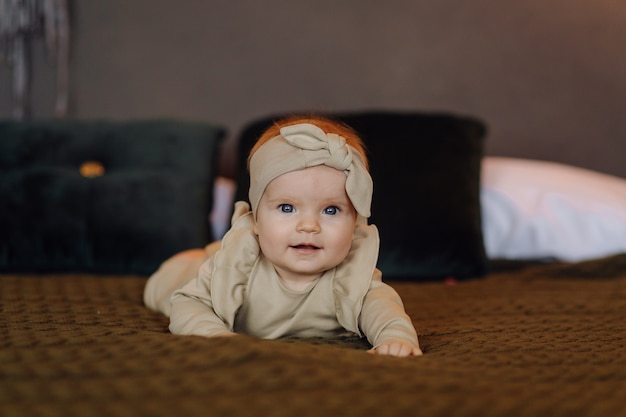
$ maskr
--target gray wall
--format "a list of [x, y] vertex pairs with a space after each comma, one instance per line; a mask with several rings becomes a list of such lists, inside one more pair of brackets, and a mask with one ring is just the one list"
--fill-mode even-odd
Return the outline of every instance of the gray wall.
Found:
[[[331, 0], [302, 1], [294, 0], [82, 0], [73, 2], [73, 54], [71, 64], [71, 117], [110, 119], [176, 117], [224, 124], [234, 136], [246, 121], [270, 113], [301, 110], [403, 109], [453, 112], [478, 116], [486, 121], [490, 128], [486, 151], [490, 154], [555, 160], [626, 177], [626, 3], [622, 0], [517, 0]], [[51, 117], [53, 110], [54, 70], [45, 60], [41, 43], [35, 44], [34, 118]], [[0, 66], [0, 118], [10, 116], [10, 71]], [[231, 155], [233, 141], [229, 139], [225, 150]], [[224, 167], [232, 161], [227, 154]]]

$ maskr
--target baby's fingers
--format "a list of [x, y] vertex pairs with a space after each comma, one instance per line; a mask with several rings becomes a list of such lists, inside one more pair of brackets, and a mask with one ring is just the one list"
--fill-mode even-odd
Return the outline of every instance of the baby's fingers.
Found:
[[421, 350], [409, 344], [400, 343], [394, 342], [396, 343], [383, 344], [372, 350], [369, 352], [384, 355], [388, 355], [400, 357], [414, 356], [418, 356], [422, 354]]

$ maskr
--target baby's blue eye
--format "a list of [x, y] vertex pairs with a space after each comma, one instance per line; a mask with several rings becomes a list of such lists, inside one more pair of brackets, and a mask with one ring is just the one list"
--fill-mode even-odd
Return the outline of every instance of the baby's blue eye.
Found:
[[326, 208], [325, 208], [323, 212], [327, 215], [335, 215], [339, 212], [339, 208], [335, 206], [330, 206]]
[[281, 212], [288, 213], [292, 213], [294, 210], [293, 206], [290, 204], [281, 204], [279, 205], [279, 209]]

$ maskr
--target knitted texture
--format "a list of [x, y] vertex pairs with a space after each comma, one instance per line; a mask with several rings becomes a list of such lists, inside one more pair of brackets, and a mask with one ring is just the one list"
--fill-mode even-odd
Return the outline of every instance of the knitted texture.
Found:
[[450, 285], [439, 283], [393, 283], [416, 326], [425, 355], [403, 359], [366, 354], [367, 345], [357, 338], [267, 341], [243, 336], [211, 339], [170, 335], [166, 318], [142, 306], [143, 276], [47, 275], [0, 275], [0, 415], [5, 416], [302, 416], [566, 416], [626, 416], [623, 395], [626, 390], [626, 255], [581, 264], [537, 266]]

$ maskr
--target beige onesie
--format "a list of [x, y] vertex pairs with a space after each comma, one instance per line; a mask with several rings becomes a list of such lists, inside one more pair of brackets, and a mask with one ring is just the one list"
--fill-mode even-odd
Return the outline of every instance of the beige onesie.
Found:
[[[350, 253], [342, 264], [326, 272], [302, 292], [294, 292], [283, 286], [273, 266], [260, 252], [257, 239], [253, 232], [254, 220], [247, 204], [238, 204], [232, 227], [222, 241], [220, 249], [205, 261], [189, 259], [167, 261], [150, 279], [146, 287], [144, 298], [147, 306], [170, 316], [170, 332], [177, 334], [216, 336], [235, 332], [266, 338], [329, 336], [351, 333], [366, 337], [372, 346], [401, 340], [419, 347], [417, 335], [396, 291], [382, 281], [382, 274], [375, 267], [378, 248], [378, 231], [371, 225], [357, 225]], [[193, 272], [199, 266], [198, 273]]]

